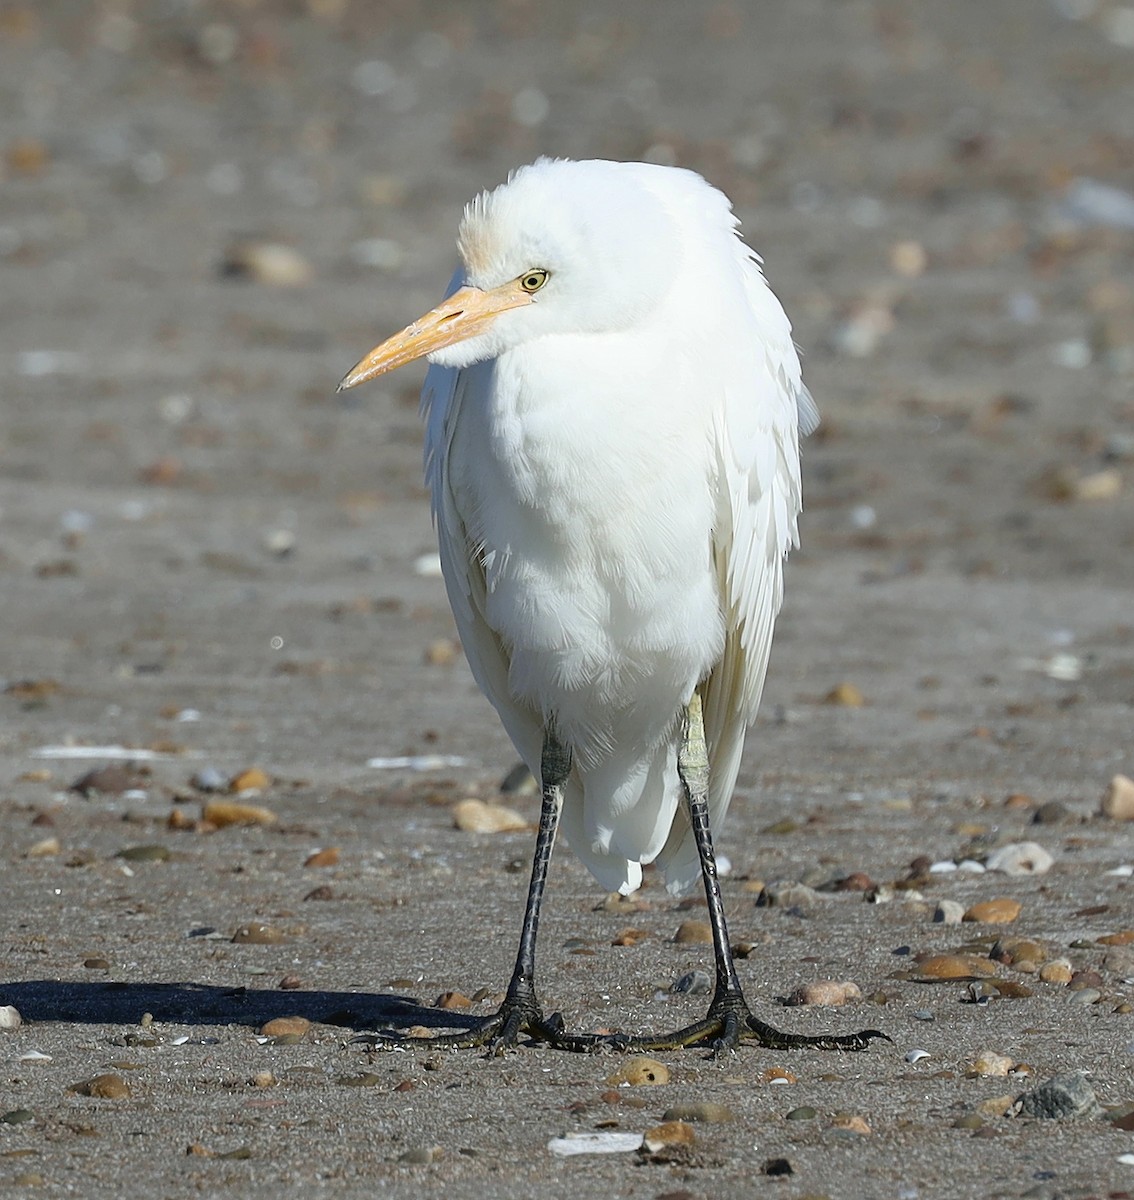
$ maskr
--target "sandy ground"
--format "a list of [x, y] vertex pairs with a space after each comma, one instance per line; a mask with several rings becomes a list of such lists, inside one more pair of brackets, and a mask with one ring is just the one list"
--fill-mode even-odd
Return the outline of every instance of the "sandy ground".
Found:
[[[7, 5], [0, 16], [0, 578], [1, 582], [0, 997], [25, 1023], [0, 1035], [0, 1187], [17, 1194], [445, 1196], [1094, 1196], [1134, 1194], [1134, 1136], [1108, 1121], [960, 1120], [1061, 1071], [1084, 1070], [1104, 1106], [1134, 1102], [1134, 954], [1094, 939], [1133, 928], [1131, 828], [1097, 815], [1111, 776], [1134, 773], [1134, 241], [1133, 10], [1113, 2], [687, 4], [651, 3], [57, 3]], [[746, 987], [761, 1016], [803, 1032], [881, 1027], [895, 1040], [860, 1055], [667, 1053], [668, 1085], [612, 1089], [617, 1060], [526, 1049], [506, 1058], [369, 1051], [351, 1038], [395, 1015], [437, 1025], [439, 994], [502, 988], [518, 928], [532, 834], [473, 835], [453, 828], [452, 801], [493, 794], [514, 755], [458, 655], [441, 583], [414, 565], [432, 549], [411, 370], [339, 403], [333, 385], [364, 349], [436, 300], [453, 264], [452, 235], [462, 202], [538, 153], [672, 160], [701, 170], [730, 193], [793, 321], [825, 425], [805, 453], [807, 510], [761, 718], [719, 846], [734, 867], [724, 887]], [[614, 912], [566, 851], [554, 867], [541, 949], [544, 999], [578, 1029], [671, 1027], [705, 1002], [664, 992], [708, 953], [671, 939], [685, 912], [648, 878], [641, 912]], [[969, 1004], [967, 981], [914, 982], [912, 954], [976, 948], [1012, 934], [1096, 977], [1097, 1003], [1003, 963], [997, 976], [1032, 993]], [[1046, 875], [938, 874], [886, 904], [830, 892], [795, 908], [756, 907], [757, 881], [903, 880], [914, 858], [959, 861], [1026, 838], [1055, 856]], [[552, 1157], [548, 1140], [568, 1132], [645, 1132], [673, 1105], [708, 1101], [732, 1110], [681, 1154]], [[204, 796], [189, 781], [206, 768], [226, 779], [255, 765], [272, 777], [256, 800], [279, 815], [274, 826], [195, 831]], [[156, 751], [121, 790], [81, 796], [68, 786], [107, 756], [71, 761], [36, 752], [60, 744]], [[934, 904], [1006, 896], [1023, 904], [1012, 927], [934, 925]], [[796, 987], [821, 978], [855, 980], [865, 999], [841, 1009], [779, 1006]], [[470, 765], [424, 773], [368, 768], [372, 755], [460, 754]], [[260, 1044], [263, 1022], [296, 1013], [315, 1022], [298, 1044]], [[84, 1097], [70, 1086], [110, 1071], [129, 1083], [129, 1098]], [[276, 944], [232, 944], [233, 931], [254, 920], [280, 931]], [[1009, 1077], [970, 1077], [985, 1049], [1019, 1064]], [[165, 862], [117, 857], [136, 845], [164, 846]], [[844, 682], [861, 692], [862, 706], [823, 703]], [[337, 866], [302, 865], [325, 847], [340, 849]], [[611, 945], [628, 926], [649, 934], [634, 946]], [[534, 820], [534, 797], [507, 800]]]

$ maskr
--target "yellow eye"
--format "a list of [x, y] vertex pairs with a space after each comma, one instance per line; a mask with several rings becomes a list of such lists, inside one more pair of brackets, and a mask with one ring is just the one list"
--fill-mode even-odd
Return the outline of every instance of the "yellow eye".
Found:
[[544, 269], [533, 269], [522, 275], [518, 281], [521, 288], [528, 293], [538, 292], [546, 283], [550, 273]]

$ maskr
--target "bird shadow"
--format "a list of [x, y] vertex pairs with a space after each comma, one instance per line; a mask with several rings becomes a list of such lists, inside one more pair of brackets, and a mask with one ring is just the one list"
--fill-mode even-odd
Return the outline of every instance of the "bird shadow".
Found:
[[15, 1006], [25, 1022], [52, 1022], [90, 1024], [137, 1024], [144, 1013], [150, 1013], [155, 1021], [183, 1025], [237, 1025], [257, 1027], [279, 1016], [302, 1016], [314, 1022], [359, 1031], [422, 1025], [431, 1028], [469, 1028], [476, 1022], [474, 1017], [426, 1006], [410, 997], [349, 992], [259, 989], [191, 983], [109, 982], [29, 980], [0, 984], [0, 1004]]

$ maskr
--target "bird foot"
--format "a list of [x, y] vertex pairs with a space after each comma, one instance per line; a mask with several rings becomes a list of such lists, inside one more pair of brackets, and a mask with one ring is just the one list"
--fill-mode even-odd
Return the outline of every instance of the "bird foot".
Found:
[[483, 1049], [488, 1057], [500, 1056], [520, 1045], [521, 1038], [526, 1037], [534, 1043], [546, 1044], [555, 1049], [578, 1053], [600, 1052], [612, 1048], [612, 1037], [602, 1035], [574, 1035], [565, 1033], [563, 1017], [557, 1012], [545, 1018], [534, 990], [527, 987], [517, 988], [513, 986], [509, 990], [498, 1011], [477, 1021], [469, 1028], [460, 1032], [424, 1038], [411, 1037], [395, 1030], [383, 1030], [379, 1034], [368, 1036], [366, 1040], [376, 1047], [392, 1049], [413, 1045], [435, 1049]]
[[704, 1019], [670, 1033], [653, 1036], [615, 1035], [607, 1039], [614, 1049], [631, 1052], [647, 1052], [695, 1047], [708, 1049], [713, 1058], [734, 1051], [744, 1042], [754, 1043], [769, 1049], [798, 1049], [810, 1047], [838, 1051], [859, 1051], [867, 1049], [873, 1040], [893, 1040], [880, 1031], [871, 1029], [843, 1035], [807, 1035], [781, 1031], [757, 1018], [751, 1011], [741, 992], [721, 989], [716, 994]]

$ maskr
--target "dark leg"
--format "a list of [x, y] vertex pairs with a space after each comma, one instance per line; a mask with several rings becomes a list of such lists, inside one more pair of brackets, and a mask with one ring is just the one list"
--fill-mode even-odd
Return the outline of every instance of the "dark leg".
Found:
[[691, 824], [698, 851], [713, 938], [716, 982], [714, 995], [705, 1019], [670, 1034], [653, 1037], [617, 1038], [616, 1045], [631, 1050], [659, 1050], [706, 1044], [716, 1053], [735, 1048], [743, 1038], [777, 1050], [810, 1046], [836, 1050], [864, 1050], [872, 1039], [890, 1039], [876, 1029], [845, 1035], [803, 1035], [782, 1032], [754, 1017], [745, 1000], [732, 955], [711, 837], [707, 801], [709, 770], [700, 696], [695, 693], [687, 709], [685, 732], [677, 764], [685, 791]]
[[[577, 1037], [562, 1033], [562, 1020], [557, 1014], [544, 1018], [535, 987], [535, 957], [540, 911], [563, 802], [563, 787], [572, 767], [572, 753], [548, 730], [545, 734], [541, 760], [542, 805], [525, 912], [516, 962], [504, 1000], [499, 1010], [464, 1032], [434, 1037], [423, 1041], [427, 1047], [468, 1048], [483, 1047], [495, 1055], [516, 1046], [522, 1034], [560, 1049], [579, 1051], [596, 1049], [609, 1043], [597, 1037]], [[409, 1040], [395, 1037], [387, 1039], [402, 1044]]]

